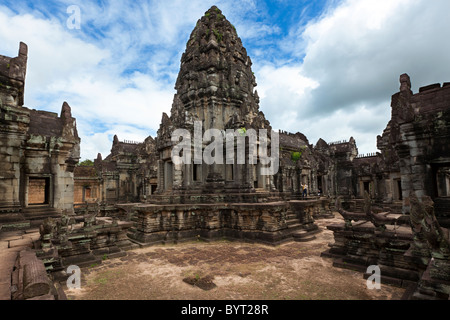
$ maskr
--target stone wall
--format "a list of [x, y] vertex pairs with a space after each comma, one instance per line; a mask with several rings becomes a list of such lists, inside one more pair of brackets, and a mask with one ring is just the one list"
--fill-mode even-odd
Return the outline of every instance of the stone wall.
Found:
[[[387, 170], [392, 178], [392, 172], [398, 172], [402, 184], [396, 189], [401, 189], [401, 198], [403, 202], [403, 213], [409, 213], [409, 196], [412, 190], [418, 197], [429, 196], [434, 200], [440, 201], [439, 186], [439, 172], [445, 172], [450, 166], [450, 148], [448, 142], [450, 138], [450, 85], [446, 82], [442, 87], [439, 83], [421, 88], [415, 95], [411, 90], [411, 81], [407, 73], [400, 76], [401, 87], [399, 92], [392, 96], [391, 106], [392, 110], [392, 117], [382, 136], [378, 136], [378, 146], [382, 152], [385, 167], [393, 167], [395, 170]], [[435, 213], [440, 218], [440, 209]], [[389, 189], [391, 195], [396, 193]]]
[[273, 244], [279, 244], [285, 241], [305, 239], [319, 230], [314, 222], [314, 217], [319, 218], [331, 215], [327, 201], [300, 201], [257, 203], [222, 203], [210, 204], [206, 203], [192, 204], [155, 205], [138, 205], [133, 208], [135, 225], [128, 234], [130, 238], [142, 245], [200, 239], [238, 239]]
[[[27, 55], [27, 46], [21, 42], [18, 57], [14, 58], [0, 56], [0, 223], [5, 227], [12, 226], [11, 222], [29, 220], [31, 212], [24, 212], [32, 204], [46, 204], [48, 208], [63, 211], [73, 212], [73, 169], [79, 158], [79, 149], [80, 141], [76, 128], [76, 121], [71, 114], [71, 109], [67, 102], [63, 104], [60, 115], [49, 112], [33, 110], [23, 107], [23, 97], [25, 82]], [[36, 181], [45, 181], [44, 193], [36, 189]], [[44, 194], [45, 200], [41, 201]]]

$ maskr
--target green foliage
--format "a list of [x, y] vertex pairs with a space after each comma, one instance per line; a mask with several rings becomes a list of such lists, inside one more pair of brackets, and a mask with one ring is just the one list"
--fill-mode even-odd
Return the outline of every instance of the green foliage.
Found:
[[223, 36], [218, 30], [214, 29], [213, 31], [215, 36], [216, 36], [216, 38], [219, 43], [222, 41], [223, 37]]
[[78, 163], [78, 166], [94, 166], [94, 162], [91, 160], [87, 159], [83, 161]]
[[302, 152], [291, 152], [291, 160], [295, 162], [296, 162], [301, 158]]
[[210, 17], [210, 13], [208, 12], [204, 15], [208, 18]]
[[217, 17], [219, 21], [224, 19], [224, 16], [222, 14], [218, 14]]
[[247, 132], [246, 128], [244, 127], [239, 129], [238, 130], [238, 131], [241, 136], [245, 136]]
[[8, 62], [7, 66], [8, 70], [10, 68], [10, 64]]

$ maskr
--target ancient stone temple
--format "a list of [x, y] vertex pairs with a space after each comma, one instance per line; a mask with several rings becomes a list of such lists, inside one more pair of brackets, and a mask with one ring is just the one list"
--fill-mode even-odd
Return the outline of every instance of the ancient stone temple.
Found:
[[72, 264], [83, 266], [101, 262], [105, 257], [122, 257], [126, 250], [154, 244], [192, 240], [233, 239], [277, 245], [289, 241], [309, 241], [319, 230], [314, 219], [333, 217], [332, 209], [338, 210], [344, 222], [327, 226], [334, 234], [334, 241], [323, 255], [332, 258], [334, 266], [359, 270], [369, 278], [367, 267], [375, 265], [381, 269], [382, 283], [406, 287], [405, 299], [450, 299], [450, 83], [436, 84], [420, 88], [418, 93], [411, 92], [411, 80], [407, 74], [400, 75], [400, 91], [392, 96], [391, 119], [377, 141], [379, 152], [366, 155], [359, 155], [355, 139], [328, 143], [321, 139], [313, 146], [303, 133], [275, 132], [259, 108], [259, 100], [251, 61], [235, 28], [215, 5], [199, 19], [188, 40], [182, 57], [170, 115], [163, 113], [157, 137], [149, 137], [142, 142], [122, 141], [114, 135], [110, 154], [104, 158], [100, 153], [91, 165], [79, 165], [80, 140], [70, 106], [64, 101], [60, 114], [29, 109], [23, 105], [28, 48], [20, 42], [19, 55], [14, 58], [0, 56], [0, 250], [0, 258], [8, 262], [6, 280], [0, 283], [0, 295], [13, 299], [46, 298], [61, 299], [60, 293], [48, 283], [47, 270], [57, 277], [67, 277], [65, 271]]
[[365, 273], [368, 266], [373, 265], [380, 267], [382, 283], [389, 283], [407, 288], [404, 299], [449, 299], [450, 294], [449, 215], [449, 168], [450, 150], [448, 142], [450, 138], [450, 86], [445, 82], [443, 86], [436, 84], [420, 88], [419, 93], [412, 94], [410, 78], [406, 73], [400, 76], [400, 91], [392, 96], [392, 116], [382, 136], [378, 136], [378, 147], [382, 152], [368, 157], [359, 157], [353, 161], [354, 178], [360, 191], [364, 193], [364, 204], [360, 206], [347, 204], [348, 211], [342, 207], [342, 198], [338, 198], [338, 208], [346, 223], [328, 226], [334, 232], [335, 242], [324, 255], [333, 257], [335, 266], [357, 269]]
[[[216, 134], [222, 135], [226, 130], [238, 131], [245, 135], [251, 128], [257, 132], [261, 129], [271, 130], [270, 124], [259, 109], [259, 98], [255, 90], [256, 82], [255, 77], [251, 69], [252, 63], [234, 27], [222, 14], [218, 8], [213, 7], [198, 22], [187, 44], [186, 50], [181, 59], [181, 67], [175, 87], [176, 91], [170, 117], [164, 114], [157, 140], [157, 147], [160, 154], [159, 165], [160, 179], [159, 192], [163, 193], [168, 191], [180, 193], [187, 189], [190, 194], [194, 190], [221, 193], [235, 190], [241, 193], [256, 189], [270, 190], [270, 184], [258, 171], [262, 164], [237, 164], [238, 151], [236, 146], [218, 145], [224, 156], [223, 160], [226, 164], [216, 163], [210, 166], [200, 159], [191, 158], [191, 163], [176, 165], [172, 163], [171, 156], [175, 143], [170, 140], [175, 129], [186, 129], [194, 138], [197, 123], [201, 140], [207, 130], [214, 129]], [[246, 144], [245, 159], [249, 154], [249, 144]], [[201, 157], [206, 150], [204, 146], [200, 145]], [[225, 155], [229, 156], [234, 152], [234, 158], [228, 159]], [[192, 153], [196, 152], [192, 144]]]
[[[170, 116], [164, 113], [156, 141], [156, 149], [158, 153], [158, 186], [155, 194], [148, 199], [149, 204], [136, 205], [136, 226], [128, 236], [140, 243], [147, 243], [194, 238], [234, 237], [276, 243], [295, 237], [299, 239], [318, 229], [312, 218], [313, 208], [306, 210], [302, 204], [291, 201], [292, 191], [279, 192], [274, 185], [274, 174], [262, 174], [272, 166], [278, 168], [279, 139], [272, 130], [270, 124], [260, 110], [255, 77], [251, 69], [252, 63], [234, 27], [214, 5], [197, 23], [187, 43], [186, 50], [181, 59], [181, 68], [175, 85], [176, 90]], [[174, 162], [174, 155], [183, 161]], [[214, 160], [209, 163], [208, 156]]]
[[102, 210], [110, 211], [114, 209], [114, 204], [134, 203], [146, 200], [146, 198], [156, 192], [157, 186], [157, 163], [154, 138], [149, 137], [142, 143], [130, 141], [120, 141], [116, 134], [113, 140], [111, 152], [104, 160], [99, 153], [92, 166], [77, 166], [75, 169], [75, 204], [77, 208], [82, 208], [86, 202], [96, 202], [102, 205]]
[[62, 211], [73, 212], [73, 170], [79, 159], [80, 147], [80, 139], [77, 134], [76, 121], [72, 116], [70, 107], [65, 101], [62, 107], [60, 115], [55, 113], [32, 110], [24, 107], [24, 92], [27, 62], [27, 45], [21, 42], [18, 56], [14, 58], [0, 56], [0, 224], [4, 229], [26, 227], [38, 222], [49, 216], [58, 216]]
[[419, 197], [430, 196], [435, 202], [437, 216], [445, 226], [450, 227], [450, 204], [448, 200], [450, 196], [450, 170], [450, 147], [449, 143], [450, 135], [450, 83], [436, 84], [420, 88], [418, 93], [414, 94], [411, 90], [411, 83], [409, 75], [405, 74], [400, 77], [400, 92], [392, 96], [392, 118], [382, 136], [378, 138], [378, 146], [387, 162], [394, 165], [389, 165], [392, 169], [385, 188], [388, 199], [399, 197], [403, 202], [403, 213], [409, 213], [409, 196], [412, 191]]

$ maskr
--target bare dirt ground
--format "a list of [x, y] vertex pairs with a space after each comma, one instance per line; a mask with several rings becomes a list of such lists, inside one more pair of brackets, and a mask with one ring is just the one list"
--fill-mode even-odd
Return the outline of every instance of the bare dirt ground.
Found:
[[161, 245], [129, 251], [125, 257], [114, 259], [107, 259], [101, 264], [82, 269], [82, 289], [65, 290], [68, 298], [74, 300], [396, 300], [401, 298], [405, 290], [382, 284], [381, 290], [369, 290], [361, 273], [333, 267], [331, 259], [320, 257], [321, 253], [328, 249], [328, 244], [334, 242], [333, 233], [325, 228], [327, 224], [343, 221], [337, 213], [335, 218], [315, 221], [323, 231], [316, 235], [316, 239], [307, 243], [293, 242], [275, 247], [258, 244], [225, 241], [205, 242], [191, 242], [174, 245]]

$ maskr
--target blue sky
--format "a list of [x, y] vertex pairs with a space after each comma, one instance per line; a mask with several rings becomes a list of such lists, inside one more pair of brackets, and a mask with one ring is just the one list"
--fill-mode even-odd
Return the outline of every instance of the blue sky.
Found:
[[[450, 0], [272, 0], [210, 1], [206, 0], [110, 1], [18, 1], [0, 0], [0, 55], [16, 56], [20, 40], [29, 45], [29, 56], [25, 100], [25, 107], [60, 113], [62, 102], [67, 101], [72, 109], [82, 141], [80, 157], [94, 159], [99, 151], [105, 157], [110, 151], [114, 134], [121, 140], [143, 141], [148, 135], [155, 136], [163, 112], [169, 113], [173, 99], [175, 82], [186, 43], [198, 19], [213, 5], [217, 5], [236, 28], [252, 60], [261, 100], [260, 107], [274, 128], [305, 134], [313, 145], [320, 137], [329, 142], [355, 137], [360, 154], [376, 152], [376, 137], [382, 133], [390, 118], [390, 97], [399, 90], [399, 74], [408, 73], [411, 77], [414, 93], [423, 85], [450, 81], [450, 18]], [[72, 5], [80, 7], [80, 29], [69, 29], [66, 22], [71, 15], [66, 9]]]

